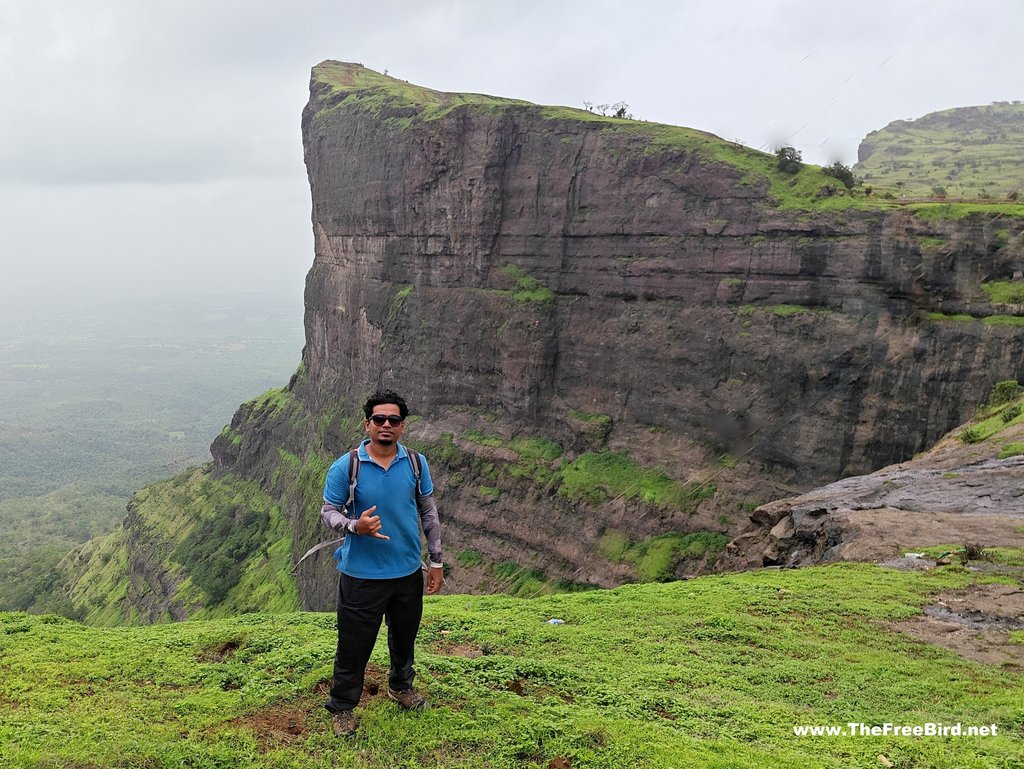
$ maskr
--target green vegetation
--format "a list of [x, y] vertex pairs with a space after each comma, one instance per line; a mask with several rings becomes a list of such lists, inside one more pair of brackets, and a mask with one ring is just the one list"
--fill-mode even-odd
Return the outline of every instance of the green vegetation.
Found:
[[495, 565], [491, 570], [497, 583], [496, 587], [498, 591], [509, 595], [523, 597], [535, 597], [539, 595], [548, 595], [558, 591], [547, 579], [545, 574], [539, 570], [522, 567], [513, 562], [504, 562]]
[[[889, 629], [888, 624], [916, 616], [935, 592], [964, 587], [976, 577], [956, 567], [911, 574], [862, 564], [758, 572], [534, 598], [444, 596], [427, 599], [418, 653], [419, 686], [433, 703], [429, 712], [405, 714], [380, 695], [362, 707], [360, 734], [352, 745], [338, 745], [321, 703], [336, 640], [333, 614], [257, 615], [138, 628], [92, 629], [51, 616], [0, 614], [0, 697], [6, 705], [0, 728], [0, 764], [13, 767], [245, 767], [253, 769], [418, 769], [428, 767], [623, 769], [723, 769], [760, 766], [789, 769], [877, 766], [880, 753], [898, 767], [921, 769], [993, 769], [1017, 766], [1024, 749], [1021, 730], [1024, 687], [1019, 673], [968, 661]], [[794, 726], [848, 724], [997, 723], [998, 736], [981, 738], [797, 737]], [[382, 635], [372, 659], [371, 681], [382, 682], [388, 654]]]
[[493, 97], [480, 94], [446, 93], [418, 86], [354, 65], [328, 60], [313, 69], [313, 82], [332, 90], [336, 98], [329, 98], [328, 103], [316, 116], [321, 119], [339, 109], [359, 109], [374, 114], [396, 129], [406, 129], [415, 121], [428, 121], [442, 118], [459, 107], [469, 107], [480, 109], [492, 109], [513, 106], [532, 106], [528, 102]]
[[[981, 442], [999, 434], [1008, 427], [1024, 422], [1024, 388], [1015, 380], [1003, 380], [994, 385], [986, 405], [978, 409], [971, 423], [961, 430], [958, 436], [963, 442], [970, 444]], [[1009, 453], [1002, 457], [1002, 451], [1000, 458], [1014, 455]], [[1004, 453], [1009, 446], [1003, 448]]]
[[922, 249], [932, 251], [943, 249], [949, 246], [949, 241], [943, 238], [929, 237], [922, 237], [917, 237], [917, 242]]
[[795, 174], [799, 172], [803, 166], [801, 152], [790, 146], [785, 146], [777, 149], [775, 153], [777, 160], [777, 167], [779, 171], [788, 174]]
[[682, 561], [708, 556], [714, 558], [724, 550], [729, 538], [723, 534], [708, 532], [698, 532], [686, 534], [672, 533], [654, 536], [641, 543], [632, 543], [624, 532], [609, 529], [602, 538], [601, 552], [609, 560], [619, 563], [628, 563], [635, 566], [640, 582], [664, 582], [676, 579], [676, 569]]
[[1024, 303], [1024, 282], [1010, 281], [993, 281], [982, 283], [981, 287], [987, 296], [990, 302], [1004, 304], [1019, 304]]
[[1007, 199], [1021, 189], [1021, 180], [1024, 176], [1024, 161], [1019, 150], [1024, 140], [1024, 104], [1001, 103], [988, 106], [957, 108], [929, 114], [912, 121], [897, 121], [867, 136], [862, 146], [868, 150], [867, 156], [853, 168], [865, 183], [898, 188], [902, 194], [914, 197], [949, 197], [967, 199]]
[[1024, 388], [1015, 380], [1003, 380], [998, 382], [994, 385], [988, 401], [989, 407], [997, 407], [1002, 406], [1018, 399], [1024, 394]]
[[456, 560], [462, 568], [470, 568], [482, 565], [484, 561], [483, 557], [478, 551], [471, 549], [465, 549], [456, 554]]
[[555, 300], [555, 294], [539, 281], [531, 276], [519, 267], [509, 263], [502, 269], [502, 273], [513, 279], [515, 284], [511, 296], [514, 301], [519, 302], [546, 303]]
[[1003, 446], [997, 455], [999, 459], [1003, 459], [1024, 454], [1024, 442], [1013, 442]]
[[1024, 217], [1024, 205], [1013, 203], [956, 203], [934, 202], [919, 202], [902, 205], [902, 207], [913, 212], [918, 219], [925, 220], [951, 220], [956, 221], [970, 218], [985, 217]]
[[1024, 567], [1024, 549], [1008, 547], [990, 547], [975, 543], [965, 544], [942, 544], [925, 547], [919, 550], [931, 559], [938, 559], [942, 557], [951, 557], [956, 560], [981, 561], [1015, 567]]
[[547, 439], [535, 437], [519, 437], [506, 440], [497, 435], [483, 433], [477, 430], [471, 430], [463, 433], [461, 438], [486, 446], [507, 448], [519, 454], [521, 458], [528, 460], [539, 460], [550, 461], [558, 458], [563, 453], [560, 445]]
[[230, 500], [223, 499], [213, 501], [211, 515], [199, 521], [189, 534], [172, 553], [172, 559], [183, 565], [191, 576], [193, 583], [202, 590], [210, 604], [220, 604], [241, 578], [245, 561], [263, 544], [270, 521], [270, 514], [267, 509], [253, 506], [238, 498]]
[[[166, 597], [185, 607], [191, 618], [217, 617], [255, 611], [292, 611], [298, 607], [298, 594], [291, 570], [291, 532], [280, 510], [255, 484], [227, 475], [212, 477], [207, 469], [198, 469], [147, 487], [133, 497], [130, 508], [136, 520], [132, 528], [119, 528], [110, 534], [90, 540], [70, 556], [61, 569], [62, 579], [73, 584], [68, 599], [75, 615], [92, 624], [107, 625], [170, 620], [170, 613], [152, 617], [140, 617], [135, 606], [159, 589], [167, 591]], [[145, 568], [130, 560], [129, 552], [146, 556]]]
[[937, 312], [928, 312], [925, 317], [929, 320], [940, 322], [980, 322], [984, 325], [989, 326], [1017, 326], [1024, 325], [1024, 316], [992, 315], [979, 318], [966, 314], [949, 314]]
[[686, 512], [694, 511], [700, 501], [714, 495], [716, 490], [712, 484], [702, 483], [684, 484], [670, 477], [661, 470], [640, 466], [625, 455], [606, 451], [584, 453], [562, 468], [562, 483], [558, 492], [572, 500], [586, 500], [594, 505], [613, 497], [635, 498], [654, 506], [673, 508]]

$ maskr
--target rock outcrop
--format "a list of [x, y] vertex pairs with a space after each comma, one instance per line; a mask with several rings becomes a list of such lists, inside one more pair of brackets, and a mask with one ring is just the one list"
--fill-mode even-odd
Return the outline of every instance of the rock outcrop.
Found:
[[1024, 424], [1020, 419], [1022, 405], [1010, 403], [988, 417], [988, 436], [976, 426], [958, 427], [927, 452], [907, 462], [887, 467], [868, 475], [844, 479], [801, 495], [769, 503], [754, 511], [746, 528], [728, 547], [722, 566], [735, 569], [801, 565], [841, 560], [884, 561], [899, 557], [903, 552], [938, 545], [989, 547], [1024, 547]]

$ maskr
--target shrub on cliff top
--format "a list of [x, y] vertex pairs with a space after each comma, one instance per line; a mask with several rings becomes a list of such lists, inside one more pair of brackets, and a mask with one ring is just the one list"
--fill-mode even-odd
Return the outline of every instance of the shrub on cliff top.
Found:
[[785, 146], [777, 149], [775, 153], [777, 160], [777, 168], [784, 173], [795, 174], [799, 172], [802, 167], [802, 155], [800, 151], [790, 146]]

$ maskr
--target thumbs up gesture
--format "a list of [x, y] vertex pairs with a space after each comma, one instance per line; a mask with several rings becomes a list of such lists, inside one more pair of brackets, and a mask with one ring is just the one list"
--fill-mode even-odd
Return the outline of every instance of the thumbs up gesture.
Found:
[[370, 508], [362, 512], [356, 523], [356, 530], [358, 534], [365, 536], [370, 536], [381, 539], [388, 540], [391, 538], [380, 533], [381, 525], [380, 517], [373, 514], [376, 509], [376, 504]]

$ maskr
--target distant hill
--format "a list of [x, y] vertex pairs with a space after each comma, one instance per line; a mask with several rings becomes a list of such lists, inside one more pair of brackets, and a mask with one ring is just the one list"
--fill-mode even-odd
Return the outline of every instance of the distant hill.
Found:
[[1015, 101], [951, 109], [929, 114], [915, 120], [899, 120], [867, 135], [858, 149], [858, 161], [853, 170], [866, 184], [898, 188], [903, 194], [913, 197], [943, 197], [965, 199], [1003, 198], [1024, 192], [1024, 103]]

